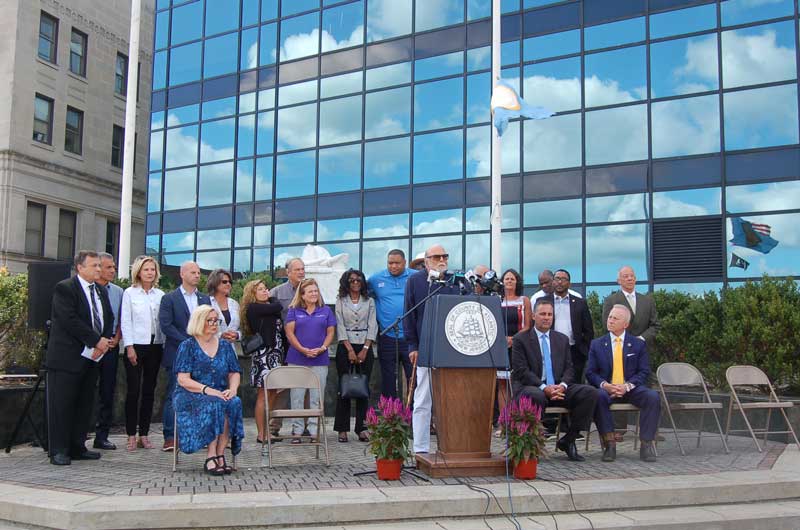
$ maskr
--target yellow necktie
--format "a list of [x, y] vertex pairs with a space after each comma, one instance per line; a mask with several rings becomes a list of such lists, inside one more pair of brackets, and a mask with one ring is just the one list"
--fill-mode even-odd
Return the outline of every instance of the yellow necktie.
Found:
[[620, 337], [614, 337], [613, 356], [613, 362], [612, 377], [611, 384], [618, 385], [624, 384], [623, 356], [622, 341]]

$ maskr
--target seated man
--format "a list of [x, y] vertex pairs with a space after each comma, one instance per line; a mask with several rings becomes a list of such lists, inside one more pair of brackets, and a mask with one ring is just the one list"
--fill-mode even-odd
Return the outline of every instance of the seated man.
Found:
[[584, 461], [584, 457], [578, 454], [575, 441], [580, 431], [589, 428], [598, 395], [598, 391], [590, 386], [575, 383], [568, 337], [552, 329], [554, 309], [552, 300], [539, 298], [535, 304], [533, 312], [534, 326], [529, 330], [521, 331], [514, 336], [512, 342], [512, 385], [514, 400], [523, 395], [529, 396], [533, 402], [543, 408], [547, 406], [558, 406], [570, 409], [569, 426], [567, 433], [555, 444], [557, 449], [565, 452], [570, 461]]
[[600, 389], [595, 415], [595, 422], [605, 444], [602, 460], [611, 463], [616, 457], [614, 426], [610, 405], [614, 403], [630, 403], [640, 408], [640, 436], [641, 442], [640, 457], [643, 461], [652, 462], [656, 461], [654, 442], [660, 415], [660, 398], [657, 392], [646, 387], [650, 371], [649, 360], [644, 341], [636, 337], [626, 333], [631, 317], [630, 311], [625, 305], [617, 304], [610, 311], [607, 321], [607, 327], [610, 333], [593, 340], [590, 347], [586, 372], [587, 382]]

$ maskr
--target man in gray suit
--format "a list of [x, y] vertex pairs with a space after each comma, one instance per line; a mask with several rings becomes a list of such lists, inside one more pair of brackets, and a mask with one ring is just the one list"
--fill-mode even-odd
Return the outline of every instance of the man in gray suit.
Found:
[[603, 322], [607, 321], [608, 315], [615, 304], [625, 305], [631, 312], [632, 317], [627, 332], [645, 341], [649, 348], [653, 346], [659, 326], [655, 304], [651, 294], [636, 293], [636, 277], [633, 268], [627, 265], [619, 268], [617, 281], [621, 289], [605, 298], [603, 305]]

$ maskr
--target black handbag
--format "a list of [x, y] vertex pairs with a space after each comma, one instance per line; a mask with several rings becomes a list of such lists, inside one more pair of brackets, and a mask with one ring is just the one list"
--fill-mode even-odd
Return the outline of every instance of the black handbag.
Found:
[[370, 394], [367, 375], [357, 370], [354, 364], [351, 363], [350, 372], [343, 374], [340, 378], [339, 384], [340, 396], [344, 399], [368, 399]]
[[242, 349], [244, 356], [250, 357], [258, 352], [265, 347], [265, 344], [263, 338], [260, 333], [261, 326], [263, 319], [259, 320], [259, 328], [253, 335], [243, 338], [241, 342]]

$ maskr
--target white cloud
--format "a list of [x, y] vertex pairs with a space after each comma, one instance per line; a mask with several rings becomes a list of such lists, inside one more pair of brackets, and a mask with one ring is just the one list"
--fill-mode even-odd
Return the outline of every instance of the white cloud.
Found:
[[412, 0], [370, 0], [368, 3], [368, 17], [367, 32], [369, 42], [373, 41], [382, 40], [391, 37], [411, 33]]
[[754, 35], [745, 35], [743, 30], [730, 31], [722, 33], [722, 48], [723, 82], [725, 88], [756, 83], [763, 83], [793, 78], [797, 77], [795, 49], [781, 46], [777, 43], [777, 35], [774, 29], [764, 29], [762, 33]]

